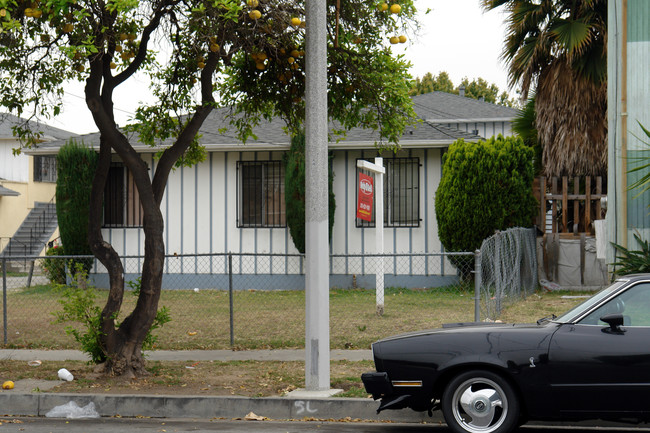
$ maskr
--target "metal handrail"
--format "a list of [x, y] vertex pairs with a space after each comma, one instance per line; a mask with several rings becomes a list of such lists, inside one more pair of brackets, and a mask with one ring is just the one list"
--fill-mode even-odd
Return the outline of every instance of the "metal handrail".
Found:
[[40, 241], [41, 237], [46, 231], [48, 224], [56, 214], [56, 207], [54, 206], [55, 200], [55, 196], [53, 196], [37, 218], [35, 226], [30, 229], [30, 248], [40, 247], [39, 250], [45, 247], [48, 243]]

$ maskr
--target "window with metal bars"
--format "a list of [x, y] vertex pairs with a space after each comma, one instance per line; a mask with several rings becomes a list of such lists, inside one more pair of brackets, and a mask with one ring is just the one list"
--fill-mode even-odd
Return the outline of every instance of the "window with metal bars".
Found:
[[104, 227], [141, 227], [143, 220], [143, 212], [138, 193], [133, 177], [129, 171], [121, 162], [115, 162], [111, 164], [105, 189], [103, 223]]
[[286, 218], [284, 188], [284, 167], [281, 161], [238, 161], [237, 166], [237, 195], [238, 210], [237, 221], [237, 227], [286, 227]]
[[57, 165], [55, 156], [37, 156], [39, 155], [33, 157], [34, 163], [34, 171], [33, 176], [35, 182], [42, 182], [55, 183], [57, 180]]
[[[419, 169], [419, 158], [410, 157], [408, 158], [392, 158], [383, 160], [386, 171], [384, 178], [384, 227], [419, 227], [420, 222]], [[375, 227], [375, 207], [373, 204], [372, 218], [371, 222], [356, 218], [356, 227]], [[358, 174], [361, 169], [357, 168], [357, 180], [356, 185], [358, 185]], [[355, 188], [355, 194], [358, 194], [358, 188]]]

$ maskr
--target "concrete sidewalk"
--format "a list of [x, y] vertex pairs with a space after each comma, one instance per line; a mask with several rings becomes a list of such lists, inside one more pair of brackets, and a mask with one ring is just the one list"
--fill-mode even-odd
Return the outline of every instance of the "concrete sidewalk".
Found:
[[[145, 352], [146, 359], [154, 361], [242, 361], [249, 360], [272, 361], [305, 361], [305, 349], [297, 349], [295, 350], [246, 350], [242, 351], [222, 350], [193, 350], [181, 351], [161, 350]], [[91, 360], [85, 353], [75, 350], [36, 350], [14, 349], [0, 349], [0, 360], [16, 360], [27, 361], [36, 360], [63, 361], [67, 360], [86, 361]], [[355, 361], [372, 360], [372, 354], [370, 350], [331, 350], [330, 355], [332, 361], [344, 360]]]
[[[319, 393], [311, 394], [299, 393], [295, 396], [255, 398], [232, 396], [197, 396], [70, 394], [39, 392], [33, 390], [45, 390], [43, 381], [24, 381], [12, 391], [0, 391], [0, 415], [25, 416], [43, 416], [54, 407], [64, 405], [72, 401], [82, 408], [92, 401], [100, 416], [179, 418], [243, 418], [250, 412], [272, 419], [300, 419], [304, 418], [333, 419], [358, 418], [363, 419], [402, 422], [442, 422], [441, 413], [434, 413], [434, 418], [410, 410], [398, 411], [385, 411], [377, 415], [376, 410], [380, 403], [371, 399], [324, 397], [318, 397]], [[173, 361], [204, 361], [208, 360], [231, 361], [251, 360], [272, 361], [305, 361], [305, 350], [261, 350], [241, 351], [219, 350], [197, 350], [193, 351], [154, 351], [146, 353], [148, 360]], [[0, 360], [42, 361], [89, 360], [83, 352], [72, 350], [24, 350], [0, 349]], [[371, 360], [371, 350], [332, 350], [331, 360]], [[55, 384], [59, 381], [47, 381]]]

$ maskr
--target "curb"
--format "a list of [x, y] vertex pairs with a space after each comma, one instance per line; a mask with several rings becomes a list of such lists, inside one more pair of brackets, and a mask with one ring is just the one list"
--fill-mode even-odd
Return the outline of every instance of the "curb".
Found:
[[53, 408], [73, 401], [82, 407], [93, 401], [98, 414], [103, 417], [114, 417], [189, 418], [243, 418], [250, 412], [272, 419], [298, 419], [309, 418], [338, 420], [347, 418], [377, 421], [387, 421], [413, 423], [426, 422], [431, 423], [444, 422], [439, 411], [434, 413], [432, 418], [425, 413], [410, 411], [385, 411], [378, 415], [375, 411], [380, 403], [369, 399], [353, 398], [322, 398], [298, 399], [283, 397], [254, 398], [231, 396], [162, 396], [140, 395], [117, 395], [38, 393], [8, 394], [0, 394], [0, 414], [7, 416], [43, 416]]

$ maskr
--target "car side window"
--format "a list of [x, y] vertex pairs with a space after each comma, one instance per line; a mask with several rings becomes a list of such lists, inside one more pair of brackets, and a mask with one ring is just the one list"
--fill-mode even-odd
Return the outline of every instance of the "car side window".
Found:
[[650, 327], [650, 283], [640, 283], [630, 288], [607, 302], [579, 321], [580, 324], [606, 326], [606, 324], [599, 319], [607, 314], [622, 314], [624, 318], [624, 326]]

